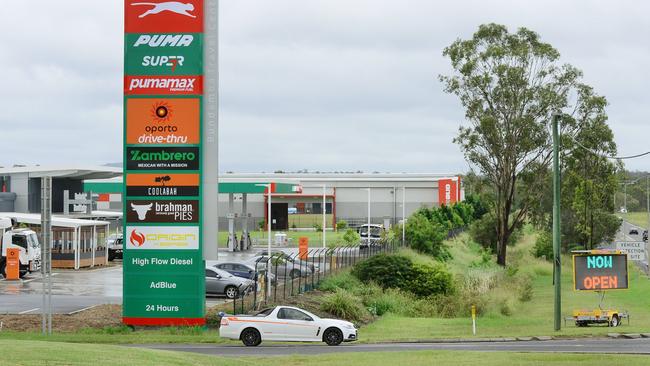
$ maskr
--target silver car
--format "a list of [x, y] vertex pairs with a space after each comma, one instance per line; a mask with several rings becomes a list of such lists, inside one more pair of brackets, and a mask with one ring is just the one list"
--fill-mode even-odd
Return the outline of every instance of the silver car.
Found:
[[206, 290], [206, 294], [211, 295], [225, 295], [227, 298], [232, 299], [236, 297], [241, 293], [250, 290], [254, 285], [253, 281], [235, 276], [225, 271], [212, 267], [205, 268]]
[[[312, 270], [303, 263], [295, 262], [289, 262], [286, 258], [278, 257], [273, 257], [271, 261], [271, 273], [278, 278], [295, 278], [308, 276], [312, 274]], [[255, 256], [246, 262], [253, 267], [257, 266], [258, 270], [266, 270], [266, 265], [269, 260], [268, 256]]]

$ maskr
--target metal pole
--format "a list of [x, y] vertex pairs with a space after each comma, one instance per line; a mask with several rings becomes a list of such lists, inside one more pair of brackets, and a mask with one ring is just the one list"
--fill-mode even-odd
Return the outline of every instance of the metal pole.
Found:
[[47, 195], [46, 188], [46, 177], [42, 177], [41, 180], [41, 246], [41, 262], [42, 286], [42, 306], [41, 310], [42, 316], [42, 332], [45, 336], [46, 332], [46, 317], [47, 319], [46, 310], [46, 268], [45, 264], [46, 256], [46, 243], [47, 237], [46, 230], [47, 232], [46, 195]]
[[[267, 246], [267, 254], [271, 259], [271, 222], [272, 224], [271, 209], [272, 206], [271, 197], [272, 196], [271, 191], [272, 186], [269, 182], [268, 187], [268, 203], [267, 214], [268, 218], [267, 223], [267, 237], [268, 241]], [[267, 285], [268, 289], [268, 296], [270, 300], [271, 291], [271, 287]], [[269, 273], [272, 274], [271, 270], [271, 266], [269, 266]]]
[[553, 127], [553, 193], [554, 197], [553, 214], [553, 241], [554, 263], [554, 330], [558, 332], [561, 328], [561, 269], [560, 246], [561, 237], [560, 222], [560, 181], [559, 158], [559, 130], [558, 128], [560, 116], [556, 114], [553, 117], [552, 129]]
[[323, 235], [322, 240], [322, 245], [324, 249], [326, 246], [326, 186], [327, 185], [323, 184], [323, 195], [322, 197], [323, 203], [322, 202], [323, 207], [322, 228]]
[[219, 222], [218, 209], [218, 152], [219, 83], [218, 51], [219, 45], [218, 25], [219, 11], [217, 0], [206, 0], [204, 6], [205, 17], [204, 22], [205, 30], [203, 42], [204, 87], [203, 113], [201, 158], [202, 172], [201, 181], [203, 193], [202, 197], [201, 208], [203, 255], [203, 260], [218, 260], [218, 226]]
[[368, 188], [368, 204], [367, 208], [368, 214], [368, 219], [367, 236], [367, 240], [368, 248], [370, 248], [370, 229], [371, 219], [370, 214], [371, 216], [370, 205], [370, 188]]
[[406, 187], [404, 186], [402, 190], [402, 216], [403, 220], [402, 225], [402, 246], [405, 246], [405, 228], [406, 222], [405, 211], [405, 197]]
[[[650, 237], [650, 176], [646, 175], [646, 182], [647, 200], [646, 204], [648, 217], [648, 223], [647, 232]], [[646, 274], [650, 276], [650, 260], [648, 257], [648, 241], [646, 241], [645, 244], [646, 264], [647, 262], [646, 269]]]

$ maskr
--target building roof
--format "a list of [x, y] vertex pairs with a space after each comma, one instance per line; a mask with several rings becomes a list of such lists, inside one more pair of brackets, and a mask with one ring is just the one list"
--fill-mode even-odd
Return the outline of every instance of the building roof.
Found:
[[[52, 227], [78, 228], [81, 227], [104, 226], [111, 224], [107, 221], [76, 219], [54, 215], [52, 215]], [[17, 222], [22, 223], [36, 225], [41, 225], [41, 215], [39, 214], [8, 212], [1, 212], [0, 216], [4, 217], [15, 218]]]
[[0, 176], [5, 176], [17, 174], [28, 174], [30, 178], [38, 178], [48, 176], [59, 178], [74, 178], [83, 180], [92, 179], [104, 179], [122, 176], [123, 169], [114, 167], [102, 166], [88, 166], [72, 167], [50, 166], [28, 166], [26, 167], [16, 167], [0, 168]]

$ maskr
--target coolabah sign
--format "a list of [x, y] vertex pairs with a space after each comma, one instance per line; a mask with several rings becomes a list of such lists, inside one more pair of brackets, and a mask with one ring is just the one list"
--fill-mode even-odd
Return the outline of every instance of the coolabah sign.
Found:
[[164, 147], [143, 147], [131, 146], [127, 147], [126, 156], [127, 160], [126, 165], [128, 170], [198, 170], [199, 166], [199, 152], [198, 147], [182, 147], [178, 146]]
[[201, 173], [200, 155], [202, 151], [203, 55], [203, 0], [155, 1], [126, 0], [124, 4], [125, 24], [124, 47], [124, 180], [125, 204], [124, 208], [123, 323], [136, 326], [200, 326], [205, 324], [205, 279], [201, 235]]
[[127, 174], [126, 181], [127, 188], [126, 193], [127, 196], [166, 197], [176, 197], [199, 196], [199, 174], [178, 174], [170, 173], [168, 174]]
[[173, 249], [173, 250], [186, 249], [199, 249], [199, 228], [196, 226], [127, 226], [126, 229], [127, 236], [125, 242], [125, 248], [127, 251], [132, 250]]
[[198, 200], [127, 200], [127, 222], [144, 222], [167, 223], [198, 223], [199, 214], [198, 207], [199, 205]]

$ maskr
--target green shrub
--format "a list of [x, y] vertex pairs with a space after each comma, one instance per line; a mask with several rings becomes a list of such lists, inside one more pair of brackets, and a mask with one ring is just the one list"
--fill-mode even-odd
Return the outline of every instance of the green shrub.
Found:
[[358, 321], [363, 318], [365, 310], [361, 305], [361, 299], [344, 289], [337, 289], [336, 292], [327, 295], [323, 297], [323, 301], [320, 306], [321, 310], [329, 313], [335, 316], [351, 321]]
[[429, 221], [425, 215], [416, 213], [408, 219], [405, 230], [407, 239], [411, 247], [416, 250], [423, 253], [429, 254], [440, 260], [445, 260], [450, 258], [449, 252], [443, 242], [447, 235], [447, 228], [434, 221]]
[[321, 224], [319, 223], [314, 223], [312, 226], [316, 232], [322, 232], [323, 228]]
[[338, 289], [343, 289], [348, 290], [354, 292], [358, 288], [363, 287], [362, 283], [348, 271], [349, 272], [344, 272], [330, 276], [324, 278], [318, 286], [321, 291], [334, 292]]
[[[497, 235], [496, 228], [497, 222], [494, 213], [490, 212], [473, 222], [473, 223], [470, 227], [470, 234], [472, 238], [484, 248], [489, 249], [493, 252], [496, 252], [497, 244]], [[507, 245], [513, 245], [520, 239], [523, 234], [521, 227], [517, 227], [509, 237]]]
[[356, 244], [360, 243], [360, 236], [355, 230], [351, 229], [347, 229], [342, 238], [345, 243], [349, 245]]
[[553, 257], [553, 245], [552, 236], [550, 232], [544, 230], [537, 238], [535, 244], [532, 251], [533, 256], [540, 258], [544, 258], [549, 261], [552, 261]]
[[405, 288], [411, 275], [412, 261], [407, 257], [400, 255], [390, 255], [382, 253], [360, 262], [353, 268], [353, 275], [365, 283], [374, 282], [384, 288]]
[[432, 266], [421, 264], [413, 264], [411, 271], [411, 275], [406, 289], [419, 297], [424, 297], [441, 294], [450, 294], [454, 292], [453, 276], [441, 266]]
[[533, 286], [531, 278], [529, 276], [525, 276], [522, 281], [520, 285], [519, 292], [519, 301], [523, 302], [527, 302], [533, 299]]
[[347, 229], [348, 225], [346, 221], [342, 220], [341, 220], [336, 223], [336, 227], [337, 231], [339, 230], [343, 230]]

